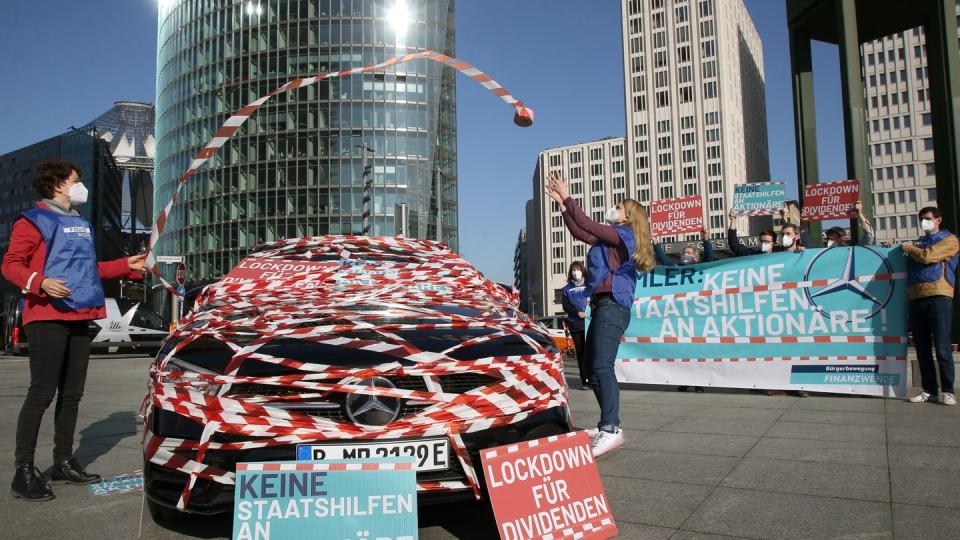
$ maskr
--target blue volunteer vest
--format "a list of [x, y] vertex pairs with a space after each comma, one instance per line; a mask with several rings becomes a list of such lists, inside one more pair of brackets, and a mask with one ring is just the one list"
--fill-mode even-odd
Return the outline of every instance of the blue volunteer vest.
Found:
[[[627, 254], [627, 260], [622, 262], [618, 269], [613, 272], [612, 287], [612, 294], [617, 303], [629, 309], [632, 305], [637, 281], [637, 274], [635, 264], [631, 258], [636, 246], [632, 228], [620, 225], [614, 227], [626, 248]], [[608, 246], [600, 242], [591, 247], [587, 255], [588, 269], [588, 280], [585, 293], [589, 297], [595, 290], [611, 272], [608, 260]]]
[[[950, 286], [955, 286], [955, 280], [958, 262], [958, 255], [955, 255], [948, 260], [940, 263], [924, 264], [916, 262], [911, 258], [907, 257], [908, 286], [921, 283], [937, 282], [941, 277], [945, 277]], [[922, 236], [913, 242], [915, 246], [925, 250], [953, 234], [948, 231], [941, 230], [934, 234]]]
[[[585, 312], [589, 297], [586, 293], [586, 284], [578, 286], [572, 283], [567, 283], [562, 289], [562, 293], [577, 311]], [[567, 320], [571, 328], [577, 328], [582, 329], [584, 320], [574, 315], [568, 315]]]
[[63, 280], [72, 293], [68, 297], [60, 299], [50, 298], [52, 304], [61, 309], [73, 310], [104, 307], [105, 299], [98, 268], [91, 226], [86, 220], [79, 216], [63, 215], [44, 208], [35, 208], [22, 213], [23, 217], [33, 223], [42, 235], [46, 245], [46, 259], [44, 267], [44, 277]]

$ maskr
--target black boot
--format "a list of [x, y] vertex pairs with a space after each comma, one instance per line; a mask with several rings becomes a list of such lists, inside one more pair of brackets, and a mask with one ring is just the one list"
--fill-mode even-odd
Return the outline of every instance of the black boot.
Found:
[[26, 501], [35, 502], [49, 501], [55, 498], [51, 489], [44, 480], [41, 471], [35, 467], [31, 461], [30, 463], [16, 464], [15, 475], [11, 487], [11, 493], [15, 498], [19, 498]]
[[69, 459], [56, 462], [52, 470], [51, 479], [54, 484], [89, 484], [98, 482], [102, 479], [100, 475], [87, 473], [79, 464], [74, 457]]

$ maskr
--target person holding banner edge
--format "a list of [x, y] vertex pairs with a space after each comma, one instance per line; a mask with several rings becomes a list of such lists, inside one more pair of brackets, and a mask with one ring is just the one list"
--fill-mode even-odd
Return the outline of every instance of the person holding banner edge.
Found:
[[590, 378], [591, 367], [589, 361], [585, 356], [585, 346], [584, 341], [586, 310], [588, 297], [584, 294], [586, 287], [586, 269], [581, 261], [573, 261], [568, 268], [568, 282], [562, 289], [562, 307], [567, 315], [566, 324], [574, 344], [581, 384], [581, 389], [586, 390], [591, 389]]
[[629, 323], [638, 276], [651, 270], [655, 264], [650, 233], [649, 217], [645, 208], [635, 200], [627, 199], [607, 210], [606, 219], [612, 225], [602, 225], [591, 220], [570, 196], [567, 183], [558, 171], [550, 172], [547, 195], [560, 206], [564, 222], [573, 237], [591, 245], [588, 255], [588, 279], [585, 292], [590, 295], [591, 311], [591, 324], [586, 337], [586, 351], [593, 365], [592, 386], [601, 410], [601, 415], [596, 430], [590, 430], [593, 456], [600, 456], [622, 445], [625, 441], [619, 415], [619, 388], [615, 373], [616, 356], [622, 338]]
[[[951, 341], [952, 309], [960, 244], [955, 234], [940, 229], [942, 214], [937, 207], [925, 207], [918, 212], [924, 235], [914, 241], [901, 244], [901, 248], [907, 257], [907, 290], [909, 327], [912, 333], [921, 375], [922, 392], [908, 400], [913, 403], [938, 402], [944, 405], [955, 405], [954, 382], [954, 367]], [[936, 361], [931, 350], [936, 351]], [[939, 365], [939, 386], [937, 374]]]

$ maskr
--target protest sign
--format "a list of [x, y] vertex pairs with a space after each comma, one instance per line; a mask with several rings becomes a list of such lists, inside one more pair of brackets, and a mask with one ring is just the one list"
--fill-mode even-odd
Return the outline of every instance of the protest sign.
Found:
[[767, 215], [776, 213], [783, 208], [786, 195], [785, 183], [781, 182], [757, 182], [735, 186], [731, 210], [738, 215]]
[[309, 462], [237, 463], [233, 528], [233, 540], [276, 539], [351, 538], [402, 540], [416, 540], [418, 533], [417, 505], [415, 472], [412, 457], [373, 460]]
[[602, 486], [588, 435], [583, 430], [481, 451], [481, 458], [485, 480], [499, 531], [502, 540], [516, 540], [548, 538], [571, 538], [594, 539], [610, 538], [618, 534], [609, 503]]
[[906, 395], [906, 329], [905, 262], [900, 248], [840, 247], [744, 257], [682, 267], [657, 267], [639, 278], [630, 322], [618, 352], [616, 373], [621, 382], [742, 388], [807, 390], [898, 397]]
[[819, 221], [833, 219], [851, 218], [857, 216], [852, 211], [860, 196], [859, 191], [859, 179], [812, 184], [805, 186], [804, 193], [802, 216], [805, 221]]
[[141, 470], [133, 472], [102, 479], [101, 481], [87, 486], [87, 494], [91, 496], [101, 496], [122, 493], [129, 493], [142, 491], [143, 485], [143, 474]]
[[686, 197], [658, 200], [650, 203], [651, 228], [651, 234], [655, 237], [691, 232], [697, 232], [703, 229], [703, 215], [702, 200], [699, 195]]

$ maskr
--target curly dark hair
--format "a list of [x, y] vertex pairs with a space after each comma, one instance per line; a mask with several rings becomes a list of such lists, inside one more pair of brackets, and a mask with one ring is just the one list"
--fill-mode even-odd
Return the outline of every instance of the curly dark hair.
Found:
[[51, 199], [54, 197], [56, 188], [63, 184], [70, 176], [72, 171], [75, 171], [79, 177], [82, 173], [80, 168], [73, 164], [64, 160], [56, 159], [52, 159], [40, 163], [36, 168], [33, 176], [31, 180], [32, 185], [41, 197]]

